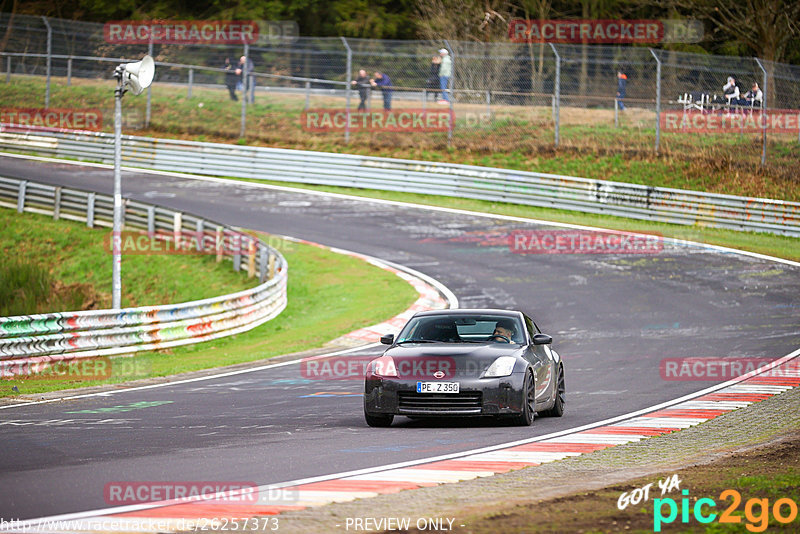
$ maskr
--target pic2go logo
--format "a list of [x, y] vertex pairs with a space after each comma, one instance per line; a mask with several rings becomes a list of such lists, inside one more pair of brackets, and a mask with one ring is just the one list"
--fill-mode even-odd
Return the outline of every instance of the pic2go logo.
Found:
[[[776, 500], [771, 508], [769, 498], [752, 498], [747, 500], [744, 507], [744, 516], [747, 521], [746, 529], [751, 532], [763, 532], [768, 526], [771, 512], [776, 521], [783, 524], [792, 523], [797, 517], [798, 512], [797, 505], [792, 499], [784, 498]], [[707, 524], [717, 520], [718, 514], [711, 512], [710, 508], [716, 508], [717, 504], [712, 498], [702, 498], [695, 501], [692, 512], [688, 497], [689, 490], [681, 490], [684, 496], [681, 500], [680, 511], [682, 523], [686, 524], [690, 523], [690, 512], [699, 523]], [[653, 522], [654, 532], [661, 532], [662, 524], [671, 524], [677, 519], [679, 508], [675, 500], [671, 498], [654, 499]], [[732, 502], [719, 517], [719, 523], [727, 523], [742, 524], [742, 517], [734, 514], [742, 501], [741, 494], [735, 490], [729, 489], [720, 493], [719, 500], [726, 500], [730, 498]], [[669, 514], [665, 516], [665, 505]]]

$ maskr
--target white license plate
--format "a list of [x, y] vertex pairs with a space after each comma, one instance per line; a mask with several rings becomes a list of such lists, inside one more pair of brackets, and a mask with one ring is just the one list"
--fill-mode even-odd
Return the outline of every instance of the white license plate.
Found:
[[460, 384], [457, 382], [417, 382], [416, 389], [417, 393], [459, 393]]

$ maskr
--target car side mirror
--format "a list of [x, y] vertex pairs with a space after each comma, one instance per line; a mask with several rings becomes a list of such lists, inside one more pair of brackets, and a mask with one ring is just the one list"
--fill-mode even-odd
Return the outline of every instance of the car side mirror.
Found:
[[386, 334], [388, 335], [383, 335], [380, 339], [380, 343], [388, 345], [392, 345], [394, 341], [394, 334]]
[[538, 333], [533, 336], [533, 345], [544, 345], [552, 343], [552, 337], [549, 335]]

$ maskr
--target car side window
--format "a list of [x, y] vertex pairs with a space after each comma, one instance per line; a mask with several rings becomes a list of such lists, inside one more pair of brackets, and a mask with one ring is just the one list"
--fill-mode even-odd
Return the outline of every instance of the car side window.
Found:
[[526, 327], [528, 331], [529, 338], [532, 340], [534, 336], [534, 334], [538, 333], [538, 330], [533, 322], [528, 316], [524, 316]]

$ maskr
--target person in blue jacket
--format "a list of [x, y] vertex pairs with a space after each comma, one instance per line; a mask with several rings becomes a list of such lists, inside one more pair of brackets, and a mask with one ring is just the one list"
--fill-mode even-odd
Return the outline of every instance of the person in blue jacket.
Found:
[[616, 95], [620, 111], [625, 109], [623, 101], [625, 99], [626, 95], [627, 77], [625, 73], [621, 71], [617, 72], [618, 83]]
[[391, 81], [389, 76], [384, 73], [378, 72], [374, 72], [374, 78], [369, 82], [373, 87], [381, 89], [383, 94], [384, 110], [391, 110], [391, 96], [392, 98]]

